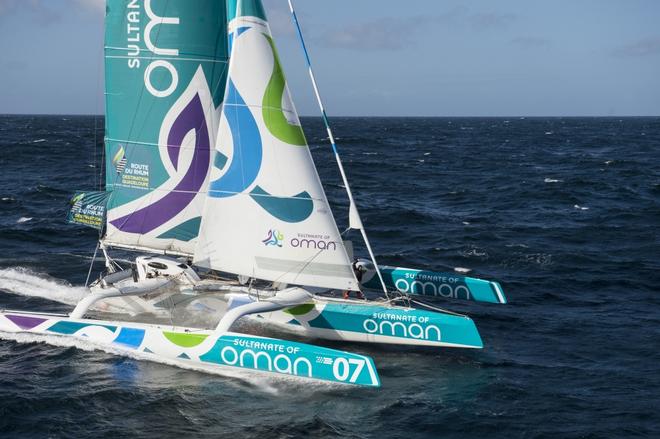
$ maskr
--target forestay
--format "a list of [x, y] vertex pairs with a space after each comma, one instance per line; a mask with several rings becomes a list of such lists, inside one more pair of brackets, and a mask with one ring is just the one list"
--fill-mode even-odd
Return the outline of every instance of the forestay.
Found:
[[199, 230], [206, 188], [226, 81], [228, 56], [225, 0], [108, 0], [106, 18], [105, 72], [106, 80], [106, 190], [111, 192], [108, 207], [106, 236], [104, 241], [107, 245], [192, 255]]
[[214, 161], [195, 259], [196, 265], [252, 277], [285, 283], [354, 290], [359, 288], [308, 148], [297, 114], [293, 105], [261, 2], [257, 0], [240, 1], [229, 4], [229, 25], [231, 56], [226, 96], [222, 113]]

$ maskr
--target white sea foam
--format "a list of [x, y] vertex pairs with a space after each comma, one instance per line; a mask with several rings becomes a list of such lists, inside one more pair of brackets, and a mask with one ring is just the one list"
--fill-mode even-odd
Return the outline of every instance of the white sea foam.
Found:
[[87, 293], [87, 289], [83, 287], [75, 287], [64, 281], [49, 278], [22, 267], [0, 269], [0, 289], [6, 291], [19, 295], [34, 297], [39, 297], [65, 304], [74, 305]]
[[1, 200], [4, 201], [14, 201], [15, 199], [11, 197], [2, 197]]
[[576, 209], [581, 210], [588, 210], [589, 208], [590, 207], [581, 206], [577, 204], [576, 203], [573, 207]]
[[24, 223], [32, 220], [34, 218], [30, 217], [22, 217], [17, 220], [17, 223]]
[[544, 180], [545, 183], [555, 183], [562, 182], [564, 181], [560, 179], [546, 178]]
[[485, 250], [481, 250], [474, 247], [465, 250], [459, 251], [460, 254], [465, 257], [483, 257], [487, 258], [488, 254]]
[[469, 268], [461, 267], [454, 267], [454, 271], [458, 272], [459, 273], [465, 274], [471, 272], [469, 271], [473, 271]]
[[35, 140], [31, 143], [41, 143], [46, 141], [46, 139], [38, 139], [36, 140]]

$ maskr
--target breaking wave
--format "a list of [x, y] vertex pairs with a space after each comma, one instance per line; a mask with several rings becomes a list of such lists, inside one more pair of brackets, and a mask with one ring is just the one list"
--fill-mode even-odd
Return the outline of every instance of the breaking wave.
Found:
[[36, 273], [26, 268], [20, 267], [14, 267], [12, 268], [0, 269], [0, 290], [23, 296], [38, 297], [69, 305], [74, 305], [89, 291], [84, 287], [76, 287], [65, 281], [51, 278], [44, 274]]

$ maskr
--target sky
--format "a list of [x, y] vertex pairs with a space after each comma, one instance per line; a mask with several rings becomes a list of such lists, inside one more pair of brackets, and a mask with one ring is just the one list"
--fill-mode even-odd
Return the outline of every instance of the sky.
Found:
[[[621, 116], [660, 115], [660, 1], [656, 0], [395, 0], [296, 0], [295, 4], [327, 110], [330, 116]], [[101, 114], [103, 110], [103, 0], [0, 0], [0, 114]], [[299, 43], [295, 36], [285, 0], [263, 0], [296, 107], [301, 115], [319, 115]]]

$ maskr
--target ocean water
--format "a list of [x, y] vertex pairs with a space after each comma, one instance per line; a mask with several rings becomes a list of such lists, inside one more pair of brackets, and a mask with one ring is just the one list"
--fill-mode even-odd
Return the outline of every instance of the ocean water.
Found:
[[[381, 263], [439, 270], [470, 269], [470, 275], [501, 281], [510, 304], [498, 305], [443, 301], [439, 305], [472, 316], [486, 344], [482, 351], [379, 347], [342, 343], [325, 343], [330, 346], [372, 355], [380, 373], [383, 388], [376, 390], [241, 373], [217, 375], [113, 355], [80, 343], [22, 335], [0, 335], [0, 435], [7, 437], [178, 437], [182, 435], [222, 437], [571, 437], [660, 437], [660, 226], [660, 118], [337, 118], [332, 120], [350, 181], [376, 253]], [[66, 312], [81, 295], [97, 232], [64, 223], [69, 197], [74, 190], [98, 188], [103, 136], [101, 118], [65, 116], [0, 116], [0, 308]], [[341, 227], [346, 226], [346, 199], [320, 120], [302, 119], [319, 171]]]

